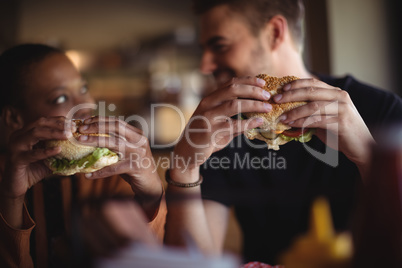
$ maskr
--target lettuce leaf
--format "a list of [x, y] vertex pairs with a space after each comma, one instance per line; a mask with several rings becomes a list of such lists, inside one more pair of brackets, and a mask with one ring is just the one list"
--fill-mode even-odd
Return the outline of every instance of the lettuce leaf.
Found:
[[87, 168], [93, 166], [101, 157], [111, 155], [115, 155], [115, 153], [111, 151], [107, 148], [96, 148], [95, 151], [88, 155], [80, 159], [74, 160], [69, 160], [65, 158], [61, 159], [58, 159], [54, 158], [54, 162], [50, 165], [58, 172], [68, 168], [80, 167], [84, 167]]
[[[300, 136], [298, 137], [292, 137], [286, 136], [282, 134], [277, 134], [280, 135], [284, 140], [288, 141], [292, 141], [293, 140], [298, 141], [303, 143], [308, 142], [312, 139], [313, 134], [315, 133], [315, 129], [313, 128], [311, 128]], [[243, 113], [239, 113], [241, 114], [238, 114], [238, 117], [243, 120], [248, 119]], [[266, 138], [269, 138], [267, 137], [261, 133], [260, 134]], [[261, 129], [258, 127], [251, 130], [259, 129]]]
[[315, 129], [311, 128], [300, 136], [298, 137], [292, 137], [286, 136], [282, 134], [278, 134], [285, 140], [290, 141], [294, 140], [297, 141], [304, 143], [305, 142], [309, 142], [312, 138], [313, 135], [315, 131]]

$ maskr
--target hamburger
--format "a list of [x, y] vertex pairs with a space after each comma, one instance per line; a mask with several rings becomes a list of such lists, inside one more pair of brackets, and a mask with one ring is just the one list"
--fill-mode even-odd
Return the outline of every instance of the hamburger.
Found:
[[245, 135], [249, 140], [258, 139], [267, 142], [268, 149], [279, 150], [279, 146], [293, 140], [301, 142], [306, 142], [310, 141], [314, 132], [314, 129], [308, 128], [293, 128], [279, 121], [280, 116], [284, 113], [291, 110], [306, 104], [308, 102], [291, 102], [278, 104], [274, 102], [272, 97], [283, 92], [283, 86], [300, 78], [293, 76], [287, 76], [280, 78], [271, 76], [264, 74], [260, 74], [255, 77], [263, 79], [267, 82], [263, 88], [271, 94], [271, 98], [267, 102], [272, 105], [272, 110], [267, 113], [256, 113], [252, 112], [248, 113], [244, 113], [241, 115], [243, 119], [257, 118], [258, 117], [263, 119], [263, 123], [260, 127], [248, 130], [245, 131]]
[[77, 127], [77, 131], [73, 135], [73, 140], [50, 140], [45, 142], [45, 147], [49, 148], [58, 146], [61, 147], [61, 152], [58, 154], [45, 160], [45, 164], [52, 170], [54, 174], [67, 176], [77, 173], [90, 173], [118, 162], [119, 158], [117, 154], [107, 148], [98, 147], [80, 144], [75, 139], [82, 135], [110, 137], [110, 135], [97, 133], [83, 134], [78, 132], [78, 127], [82, 124], [82, 120], [73, 120]]

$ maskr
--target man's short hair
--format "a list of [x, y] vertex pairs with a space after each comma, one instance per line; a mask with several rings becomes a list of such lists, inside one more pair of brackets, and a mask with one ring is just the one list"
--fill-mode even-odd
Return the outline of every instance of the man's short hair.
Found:
[[290, 31], [295, 43], [302, 47], [304, 41], [303, 38], [304, 4], [302, 0], [193, 0], [193, 6], [194, 12], [198, 15], [200, 15], [219, 5], [228, 5], [235, 13], [243, 14], [249, 24], [250, 30], [256, 36], [259, 32], [270, 19], [276, 15], [283, 15], [287, 20]]

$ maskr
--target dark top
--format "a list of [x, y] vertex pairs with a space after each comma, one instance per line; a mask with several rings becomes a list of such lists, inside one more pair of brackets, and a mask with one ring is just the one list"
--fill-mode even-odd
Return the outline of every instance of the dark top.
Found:
[[[279, 151], [267, 150], [265, 142], [257, 140], [250, 141], [242, 135], [233, 140], [226, 148], [214, 154], [201, 168], [204, 179], [202, 186], [202, 194], [204, 199], [214, 200], [228, 206], [234, 206], [236, 215], [242, 230], [244, 239], [243, 250], [245, 261], [259, 261], [271, 264], [278, 264], [280, 254], [289, 247], [295, 237], [306, 232], [308, 228], [310, 207], [314, 198], [320, 195], [326, 196], [330, 203], [334, 225], [337, 231], [349, 229], [356, 199], [356, 192], [361, 181], [358, 168], [341, 153], [329, 148], [315, 136], [311, 141], [305, 144], [293, 141], [281, 146]], [[377, 89], [360, 83], [350, 76], [339, 78], [319, 76], [322, 81], [347, 91], [366, 124], [374, 135], [376, 129], [384, 127], [395, 122], [402, 122], [402, 100], [395, 94]]]

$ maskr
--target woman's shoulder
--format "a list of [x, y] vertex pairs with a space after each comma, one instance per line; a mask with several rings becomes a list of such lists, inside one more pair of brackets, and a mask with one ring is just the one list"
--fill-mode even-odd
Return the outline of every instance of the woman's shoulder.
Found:
[[3, 176], [5, 166], [6, 158], [6, 157], [4, 153], [0, 153], [0, 182]]

